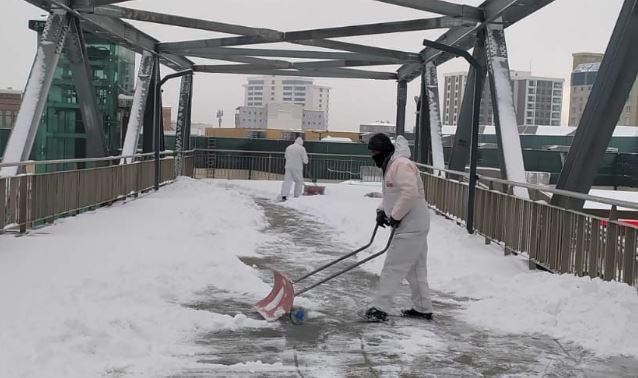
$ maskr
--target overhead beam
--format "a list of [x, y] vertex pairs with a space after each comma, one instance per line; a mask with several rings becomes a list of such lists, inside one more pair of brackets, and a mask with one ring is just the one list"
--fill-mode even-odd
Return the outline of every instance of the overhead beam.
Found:
[[[465, 49], [469, 49], [474, 45], [476, 33], [479, 29], [483, 29], [487, 24], [495, 21], [498, 17], [502, 17], [503, 26], [506, 28], [553, 2], [555, 0], [487, 0], [477, 8], [484, 10], [483, 21], [475, 26], [464, 26], [452, 28], [441, 36], [436, 41], [443, 44]], [[429, 48], [425, 48], [421, 52], [424, 62], [428, 62], [432, 61], [435, 65], [439, 65], [451, 59], [452, 56], [437, 50]], [[400, 79], [412, 80], [420, 75], [423, 64], [407, 64], [399, 68], [398, 75]]]
[[104, 6], [112, 4], [125, 2], [131, 0], [72, 0], [70, 4], [72, 8], [76, 9], [83, 8], [90, 8]]
[[263, 39], [270, 42], [292, 42], [297, 40], [314, 39], [320, 39], [391, 33], [432, 29], [449, 28], [462, 25], [467, 25], [469, 21], [453, 17], [442, 17], [357, 25], [338, 27], [283, 32], [271, 29], [250, 27], [179, 16], [113, 6], [109, 7], [96, 8], [93, 12], [100, 15], [175, 26], [240, 35], [253, 38], [243, 38], [243, 44], [263, 43]]
[[[166, 49], [165, 51], [185, 56], [215, 59], [222, 57], [245, 56], [282, 57], [309, 59], [351, 60], [378, 60], [383, 61], [402, 62], [399, 60], [390, 58], [347, 52], [332, 52], [320, 51], [300, 50], [266, 49], [234, 48], [230, 47], [219, 47], [217, 48], [189, 49]], [[420, 61], [420, 57], [415, 56], [415, 61]]]
[[[296, 41], [295, 43], [304, 45], [327, 48], [381, 57], [391, 58], [402, 61], [410, 61], [421, 60], [418, 54], [389, 49], [375, 47], [332, 40], [305, 40], [303, 41]], [[178, 51], [197, 49], [213, 48], [227, 46], [233, 46], [237, 42], [242, 43], [242, 38], [250, 38], [248, 37], [233, 37], [229, 38], [164, 43], [158, 45], [159, 52]], [[263, 43], [269, 42], [265, 40]]]
[[94, 14], [110, 17], [127, 19], [188, 28], [248, 36], [257, 36], [265, 38], [279, 38], [282, 33], [271, 29], [251, 27], [211, 21], [193, 18], [140, 10], [116, 6], [97, 7], [93, 11]]
[[247, 74], [270, 75], [292, 76], [313, 77], [324, 77], [341, 78], [364, 79], [387, 80], [396, 80], [396, 74], [392, 72], [385, 72], [335, 68], [333, 69], [311, 69], [299, 71], [297, 70], [271, 69], [253, 65], [233, 65], [238, 67], [232, 67], [228, 65], [197, 65], [193, 66], [195, 72], [218, 73]]
[[472, 6], [447, 2], [448, 1], [434, 0], [376, 0], [376, 1], [429, 12], [454, 17], [477, 21], [482, 21], [483, 17], [483, 11], [480, 9]]
[[[114, 42], [119, 43], [132, 50], [141, 53], [144, 51], [155, 52], [158, 41], [152, 37], [129, 24], [123, 21], [113, 18], [87, 14], [83, 14], [82, 19], [86, 21], [87, 25], [82, 27], [86, 30], [90, 31]], [[192, 61], [180, 56], [167, 53], [165, 54], [160, 54], [161, 62], [171, 68], [177, 70], [188, 69], [193, 65]]]

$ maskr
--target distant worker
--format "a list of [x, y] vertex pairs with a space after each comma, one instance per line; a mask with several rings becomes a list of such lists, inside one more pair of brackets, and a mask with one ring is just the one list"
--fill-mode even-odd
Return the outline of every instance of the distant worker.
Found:
[[303, 166], [308, 163], [308, 157], [305, 149], [303, 146], [303, 139], [299, 136], [295, 141], [295, 142], [287, 147], [285, 151], [285, 158], [286, 162], [285, 167], [285, 175], [281, 190], [281, 200], [286, 201], [293, 183], [295, 184], [294, 191], [294, 197], [299, 197], [303, 191], [304, 184], [303, 173]]
[[370, 138], [368, 148], [376, 166], [383, 170], [383, 199], [377, 211], [376, 222], [381, 227], [390, 226], [396, 230], [382, 270], [378, 289], [370, 308], [364, 313], [367, 319], [373, 321], [385, 321], [392, 306], [392, 301], [403, 280], [407, 279], [411, 290], [413, 307], [402, 311], [402, 316], [432, 320], [432, 306], [427, 278], [427, 237], [430, 224], [429, 213], [424, 194], [424, 188], [417, 166], [410, 159], [410, 151], [407, 140], [402, 136], [397, 136], [395, 146], [387, 135], [379, 133]]

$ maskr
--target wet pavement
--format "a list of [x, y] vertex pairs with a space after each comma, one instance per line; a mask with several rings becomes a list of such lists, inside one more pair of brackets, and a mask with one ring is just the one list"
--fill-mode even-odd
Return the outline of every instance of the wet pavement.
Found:
[[[348, 273], [310, 291], [304, 296], [314, 302], [308, 318], [303, 325], [293, 325], [286, 316], [272, 329], [244, 329], [216, 332], [200, 335], [196, 342], [208, 349], [208, 353], [197, 356], [198, 367], [170, 377], [460, 377], [493, 376], [522, 377], [533, 376], [556, 377], [638, 377], [638, 360], [623, 357], [600, 359], [574, 344], [562, 342], [545, 335], [514, 335], [481, 330], [458, 319], [456, 315], [466, 300], [435, 291], [433, 297], [435, 321], [425, 321], [392, 317], [389, 324], [361, 323], [355, 313], [366, 305], [377, 281], [377, 277], [358, 268]], [[263, 231], [277, 236], [277, 240], [261, 247], [259, 258], [243, 258], [244, 262], [260, 269], [266, 282], [271, 282], [271, 269], [276, 269], [296, 277], [349, 251], [330, 239], [331, 228], [303, 214], [264, 199], [255, 199], [263, 209], [270, 225]], [[205, 300], [189, 305], [200, 309], [233, 315], [237, 313], [258, 316], [247, 311], [253, 303], [233, 301], [229, 294], [211, 289], [204, 294]], [[409, 307], [409, 290], [406, 284], [396, 302], [398, 308]]]

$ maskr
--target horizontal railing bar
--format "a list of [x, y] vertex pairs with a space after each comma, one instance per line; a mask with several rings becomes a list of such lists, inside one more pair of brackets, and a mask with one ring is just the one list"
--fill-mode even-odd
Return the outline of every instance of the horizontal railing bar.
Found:
[[[477, 175], [479, 179], [496, 183], [513, 186], [523, 187], [529, 189], [552, 193], [577, 199], [586, 200], [609, 205], [628, 208], [638, 210], [638, 203], [607, 198], [603, 197], [557, 189], [539, 185], [512, 181], [480, 175]], [[424, 164], [419, 164], [418, 162], [417, 166], [437, 171], [441, 171], [464, 177], [469, 179], [469, 173], [439, 168]]]
[[[37, 165], [58, 164], [71, 163], [94, 162], [117, 160], [125, 158], [147, 157], [155, 155], [152, 151], [151, 153], [146, 153], [131, 155], [122, 155], [105, 157], [95, 158], [62, 159], [54, 160], [42, 160], [38, 161], [34, 160], [20, 162], [0, 163], [0, 167], [5, 167], [29, 165]], [[174, 155], [179, 152], [173, 151], [161, 151], [160, 156]], [[187, 151], [183, 151], [181, 154], [195, 153], [195, 149]]]
[[[258, 151], [236, 150], [214, 149], [208, 149], [198, 148], [194, 150], [197, 152], [201, 151], [202, 152], [238, 153], [255, 154], [274, 154], [283, 155], [286, 153], [283, 151]], [[370, 155], [359, 155], [339, 154], [317, 153], [308, 153], [309, 156], [340, 156], [362, 158], [370, 158]], [[373, 160], [369, 162], [373, 165]]]

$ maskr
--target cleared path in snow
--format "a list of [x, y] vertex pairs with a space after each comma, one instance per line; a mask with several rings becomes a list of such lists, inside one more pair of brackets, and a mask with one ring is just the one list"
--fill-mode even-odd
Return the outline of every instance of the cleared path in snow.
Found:
[[[208, 333], [196, 341], [210, 349], [209, 353], [198, 356], [201, 367], [182, 372], [174, 377], [229, 376], [290, 377], [359, 377], [496, 376], [503, 375], [568, 377], [579, 376], [585, 377], [634, 376], [638, 368], [638, 361], [627, 358], [600, 359], [573, 344], [563, 343], [544, 335], [523, 336], [490, 332], [478, 329], [455, 318], [455, 312], [465, 300], [434, 292], [435, 321], [431, 322], [393, 318], [393, 324], [366, 324], [357, 321], [356, 311], [365, 307], [377, 281], [375, 276], [362, 270], [356, 270], [308, 292], [307, 297], [312, 303], [308, 320], [301, 326], [292, 325], [286, 317], [275, 329], [246, 329]], [[266, 282], [271, 280], [271, 269], [277, 269], [294, 278], [350, 249], [331, 241], [331, 229], [303, 214], [263, 199], [255, 199], [265, 212], [269, 225], [263, 232], [278, 235], [277, 240], [262, 246], [259, 251], [262, 257], [243, 258], [244, 263], [259, 267]], [[195, 308], [230, 314], [249, 313], [251, 302], [212, 289], [205, 294], [205, 300], [191, 305]], [[409, 306], [408, 289], [406, 285], [397, 301], [397, 308]], [[296, 300], [297, 304], [308, 304], [303, 300]]]

